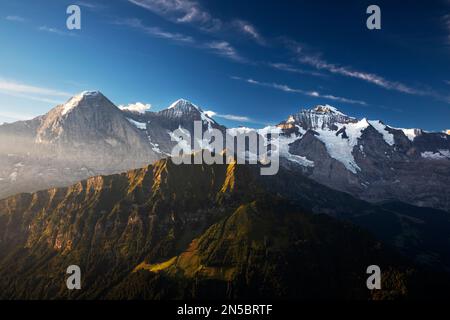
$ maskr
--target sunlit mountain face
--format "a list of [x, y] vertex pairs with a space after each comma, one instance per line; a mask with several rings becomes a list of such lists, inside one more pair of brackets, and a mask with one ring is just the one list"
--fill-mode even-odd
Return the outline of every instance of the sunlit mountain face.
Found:
[[[271, 129], [278, 132], [281, 168], [274, 176], [260, 176], [259, 166], [246, 163], [176, 165], [169, 155], [175, 143], [171, 138], [177, 129], [193, 134], [195, 120], [207, 131], [213, 128], [225, 133], [227, 128], [209, 117], [201, 108], [186, 100], [178, 100], [162, 111], [142, 112], [120, 109], [99, 92], [83, 92], [45, 114], [32, 120], [0, 126], [2, 138], [13, 143], [4, 146], [4, 170], [12, 170], [9, 179], [1, 181], [6, 193], [18, 193], [0, 201], [1, 263], [3, 298], [27, 299], [52, 298], [114, 299], [118, 298], [179, 299], [268, 297], [285, 298], [334, 298], [363, 299], [422, 298], [416, 284], [433, 287], [437, 294], [446, 289], [447, 283], [428, 282], [431, 271], [446, 279], [450, 267], [448, 198], [442, 189], [448, 179], [450, 160], [448, 156], [449, 141], [446, 134], [428, 132], [418, 129], [397, 129], [378, 121], [354, 118], [329, 105], [321, 105], [295, 113], [277, 125], [263, 129], [239, 128], [228, 129], [235, 136]], [[356, 272], [372, 259], [380, 261], [389, 268], [385, 291], [369, 292], [365, 287], [364, 277]], [[68, 292], [65, 284], [57, 281], [61, 268], [70, 261], [89, 271], [86, 275], [86, 292]], [[322, 283], [321, 275], [331, 273], [336, 282], [349, 281], [350, 287], [329, 289], [329, 279]], [[44, 262], [45, 268], [29, 272], [29, 266]], [[329, 256], [329, 252], [341, 252], [340, 258]], [[38, 287], [30, 291], [28, 285], [37, 281]], [[303, 270], [307, 277], [297, 277], [298, 270]], [[103, 274], [105, 264], [114, 267]], [[128, 172], [123, 166], [140, 168]], [[171, 290], [160, 292], [160, 286], [166, 286]], [[26, 144], [27, 150], [13, 149]], [[13, 269], [15, 276], [6, 276]]]
[[[450, 222], [446, 212], [409, 206], [398, 202], [384, 205], [373, 205], [321, 185], [299, 174], [283, 170], [279, 177], [262, 178], [253, 167], [233, 163], [228, 165], [175, 165], [168, 158], [145, 168], [117, 175], [91, 178], [70, 187], [19, 195], [0, 201], [1, 219], [1, 298], [28, 299], [44, 298], [117, 299], [143, 298], [152, 299], [252, 298], [312, 298], [379, 299], [424, 297], [416, 285], [444, 290], [448, 283], [446, 272], [450, 263], [447, 247]], [[389, 270], [383, 278], [384, 289], [373, 293], [367, 291], [363, 275], [357, 271], [375, 259]], [[65, 284], [58, 281], [60, 270], [68, 263], [75, 263], [85, 270], [85, 291], [68, 291]], [[428, 282], [430, 268], [441, 277], [439, 282]], [[442, 239], [442, 247], [435, 247], [430, 235], [434, 231], [434, 239]], [[416, 244], [411, 237], [410, 231], [422, 238], [422, 244]], [[424, 259], [423, 252], [429, 252], [439, 263]], [[343, 281], [350, 285], [343, 288], [338, 284]], [[323, 278], [323, 274], [332, 275], [331, 279]]]
[[[0, 126], [0, 136], [6, 142], [2, 146], [3, 176], [0, 182], [2, 197], [22, 192], [32, 192], [53, 187], [64, 187], [91, 176], [120, 173], [128, 169], [139, 168], [160, 159], [170, 157], [178, 142], [175, 136], [176, 130], [181, 130], [191, 137], [195, 136], [194, 123], [199, 122], [202, 134], [214, 129], [234, 137], [246, 136], [253, 132], [257, 134], [270, 130], [279, 134], [279, 151], [282, 165], [335, 189], [348, 192], [359, 198], [374, 202], [389, 200], [398, 200], [415, 205], [450, 210], [448, 194], [440, 191], [446, 188], [450, 162], [450, 141], [447, 134], [440, 132], [428, 132], [421, 129], [399, 129], [388, 125], [379, 120], [358, 119], [344, 114], [336, 108], [329, 105], [319, 105], [309, 109], [300, 110], [274, 126], [257, 129], [247, 127], [227, 128], [212, 118], [200, 107], [184, 99], [177, 100], [161, 111], [150, 111], [140, 112], [116, 106], [99, 91], [81, 93], [71, 98], [65, 103], [34, 119]], [[213, 141], [202, 136], [203, 146], [207, 150]], [[227, 146], [224, 142], [219, 152]]]
[[421, 300], [450, 298], [450, 177], [449, 14], [449, 2], [410, 3], [407, 9], [386, 0], [376, 4], [275, 1], [251, 2], [229, 3], [225, 1], [182, 0], [66, 1], [3, 1], [0, 5], [0, 115], [0, 300], [244, 300], [264, 301]]

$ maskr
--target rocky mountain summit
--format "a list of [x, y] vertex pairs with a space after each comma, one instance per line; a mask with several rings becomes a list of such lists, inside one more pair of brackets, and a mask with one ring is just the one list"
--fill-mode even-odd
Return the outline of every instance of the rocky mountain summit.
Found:
[[298, 125], [301, 126], [305, 131], [310, 129], [314, 130], [319, 129], [323, 130], [326, 129], [337, 129], [336, 124], [355, 123], [358, 121], [355, 118], [347, 116], [339, 111], [334, 107], [327, 105], [320, 105], [308, 110], [303, 110], [297, 114], [291, 115], [285, 123], [286, 127]]
[[[419, 129], [398, 129], [377, 121], [351, 117], [328, 105], [302, 110], [276, 125], [261, 129], [235, 128], [230, 131], [232, 136], [273, 131], [279, 134], [280, 171], [274, 176], [260, 176], [259, 165], [239, 165], [234, 161], [228, 164], [175, 165], [168, 157], [176, 141], [173, 131], [179, 129], [193, 137], [194, 121], [201, 121], [202, 130], [226, 130], [199, 107], [185, 100], [178, 100], [165, 109], [157, 112], [140, 112], [118, 108], [99, 91], [81, 93], [36, 119], [0, 125], [0, 259], [0, 297], [11, 299], [125, 299], [138, 298], [155, 299], [246, 298], [250, 297], [375, 299], [445, 297], [450, 286], [450, 193], [447, 187], [450, 169], [450, 140], [448, 134], [427, 132]], [[66, 267], [75, 263], [84, 269], [83, 291], [67, 291], [61, 276]], [[365, 287], [365, 268], [374, 262], [383, 266], [383, 289], [373, 294]]]
[[304, 110], [290, 117], [278, 125], [284, 135], [289, 137], [289, 153], [309, 161], [310, 165], [303, 167], [305, 174], [319, 182], [339, 190], [345, 191], [364, 199], [375, 202], [395, 199], [421, 206], [427, 206], [450, 210], [450, 193], [445, 189], [448, 183], [450, 168], [450, 136], [444, 133], [426, 132], [419, 129], [400, 129], [389, 126], [378, 120], [373, 121], [365, 119], [358, 120], [342, 113], [330, 106], [318, 106], [310, 110]]
[[179, 99], [173, 103], [167, 108], [157, 112], [147, 112], [143, 113], [128, 111], [123, 111], [128, 120], [147, 135], [149, 143], [154, 151], [163, 156], [169, 156], [176, 143], [176, 138], [172, 139], [172, 132], [180, 128], [188, 133], [192, 138], [194, 135], [194, 121], [202, 121], [202, 133], [212, 128], [220, 130], [224, 132], [225, 128], [211, 118], [199, 107], [184, 99]]
[[86, 91], [70, 99], [64, 104], [57, 106], [44, 115], [28, 121], [21, 121], [0, 126], [0, 198], [22, 192], [31, 192], [52, 187], [66, 186], [91, 176], [123, 172], [130, 169], [143, 167], [168, 155], [176, 143], [171, 136], [172, 131], [181, 128], [193, 133], [193, 121], [202, 121], [204, 129], [211, 127], [224, 129], [210, 118], [198, 107], [185, 100], [178, 100], [166, 109], [159, 112], [148, 112], [143, 114], [125, 110], [121, 110], [101, 93], [97, 91]]
[[[56, 107], [46, 114], [29, 121], [0, 125], [0, 198], [20, 192], [30, 192], [53, 187], [66, 186], [94, 175], [117, 173], [144, 166], [162, 158], [168, 157], [177, 140], [173, 135], [174, 130], [180, 129], [193, 137], [194, 121], [201, 121], [203, 132], [215, 128], [224, 132], [226, 128], [211, 118], [199, 107], [184, 99], [177, 100], [167, 108], [157, 112], [139, 112], [118, 108], [99, 91], [82, 92], [64, 104]], [[319, 105], [291, 115], [277, 125], [262, 129], [234, 128], [231, 133], [244, 135], [252, 131], [263, 133], [270, 129], [280, 133], [280, 152], [283, 166], [300, 172], [322, 184], [372, 202], [399, 200], [416, 205], [450, 210], [450, 194], [447, 190], [450, 167], [450, 137], [445, 133], [426, 132], [420, 129], [397, 129], [377, 120], [358, 119], [344, 114], [334, 107], [327, 105]]]

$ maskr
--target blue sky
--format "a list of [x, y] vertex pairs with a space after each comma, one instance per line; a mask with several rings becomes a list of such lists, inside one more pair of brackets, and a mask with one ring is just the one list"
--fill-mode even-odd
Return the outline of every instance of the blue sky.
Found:
[[[216, 120], [228, 126], [259, 126], [280, 121], [298, 110], [320, 104], [332, 104], [349, 115], [378, 119], [397, 127], [416, 127], [438, 131], [450, 128], [450, 0], [423, 1], [406, 4], [402, 1], [376, 1], [381, 8], [382, 30], [366, 29], [366, 9], [373, 1], [277, 1], [131, 0], [96, 1], [34, 0], [0, 0], [0, 122], [9, 122], [42, 114], [72, 95], [85, 90], [100, 90], [117, 105], [139, 102], [152, 105], [151, 110], [160, 110], [179, 98], [185, 98], [216, 114]], [[82, 30], [69, 31], [66, 27], [66, 9], [71, 3], [81, 6]]]

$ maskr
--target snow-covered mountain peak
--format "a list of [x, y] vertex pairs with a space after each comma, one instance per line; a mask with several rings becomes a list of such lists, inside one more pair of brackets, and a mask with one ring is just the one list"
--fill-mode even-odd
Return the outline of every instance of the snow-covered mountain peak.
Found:
[[71, 111], [78, 106], [86, 104], [90, 103], [89, 104], [94, 106], [96, 105], [95, 100], [101, 100], [106, 99], [103, 94], [99, 91], [84, 91], [69, 99], [63, 106], [61, 113], [61, 115], [65, 115]]
[[327, 104], [325, 105], [318, 105], [316, 106], [311, 110], [317, 113], [324, 114], [332, 114], [346, 116], [346, 115], [339, 111], [337, 108]]
[[100, 91], [96, 90], [89, 90], [91, 91], [87, 90], [89, 91], [84, 91], [79, 94], [79, 95], [84, 96], [99, 96], [99, 95], [103, 96], [103, 95]]
[[205, 112], [199, 107], [187, 100], [183, 99], [179, 99], [173, 103], [166, 109], [159, 112], [170, 118], [179, 119], [186, 119], [190, 118], [195, 119], [202, 120], [210, 125], [215, 121], [209, 116], [207, 112]]
[[167, 108], [168, 110], [177, 109], [181, 111], [190, 111], [194, 109], [195, 110], [200, 111], [201, 109], [197, 106], [195, 105], [191, 102], [185, 99], [178, 99], [178, 100], [174, 102]]
[[422, 135], [423, 134], [423, 130], [415, 128], [407, 129], [403, 128], [399, 129], [402, 130], [405, 135], [410, 141], [414, 141], [414, 139], [418, 136]]
[[327, 105], [318, 105], [311, 109], [304, 109], [300, 111], [300, 112], [289, 117], [287, 123], [294, 123], [300, 126], [305, 130], [309, 130], [324, 129], [336, 130], [336, 124], [341, 123], [339, 124], [353, 123], [357, 122], [357, 119], [346, 115], [333, 106]]

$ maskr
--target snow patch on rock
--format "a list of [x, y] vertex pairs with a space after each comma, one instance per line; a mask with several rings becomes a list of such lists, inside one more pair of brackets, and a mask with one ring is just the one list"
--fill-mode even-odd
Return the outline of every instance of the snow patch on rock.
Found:
[[282, 135], [282, 129], [275, 126], [267, 126], [267, 127], [260, 129], [255, 130], [247, 127], [234, 128], [228, 129], [228, 133], [233, 136], [249, 134], [251, 132], [255, 132], [261, 135], [264, 139], [264, 145], [267, 147], [269, 143], [267, 140], [268, 133], [278, 133], [278, 140], [279, 156], [291, 161], [306, 167], [314, 167], [314, 162], [302, 156], [291, 154], [289, 150], [291, 144], [298, 140], [302, 139], [302, 136], [297, 136], [294, 132], [289, 136]]
[[137, 128], [141, 130], [146, 130], [147, 126], [146, 123], [136, 121], [132, 119], [128, 118], [126, 119]]
[[418, 129], [399, 129], [402, 130], [405, 135], [409, 140], [413, 142], [415, 138], [419, 135], [420, 130]]
[[387, 126], [382, 123], [381, 121], [376, 120], [374, 121], [368, 121], [372, 127], [373, 127], [382, 135], [384, 140], [388, 145], [393, 146], [394, 144], [394, 135], [387, 131]]
[[18, 173], [15, 171], [13, 172], [9, 175], [9, 179], [11, 182], [15, 182], [17, 179]]
[[423, 152], [421, 154], [422, 158], [433, 160], [437, 160], [450, 159], [450, 151], [448, 150], [438, 150], [438, 152], [429, 151]]
[[[314, 130], [319, 134], [317, 138], [324, 143], [330, 156], [343, 164], [350, 171], [355, 174], [362, 169], [357, 165], [352, 152], [362, 134], [363, 130], [369, 126], [369, 122], [365, 118], [355, 123], [337, 124], [338, 130], [336, 131], [325, 129], [320, 129]], [[343, 127], [348, 138], [343, 138], [343, 134], [337, 135], [337, 134]]]
[[61, 115], [65, 115], [75, 108], [85, 97], [90, 96], [95, 96], [100, 94], [100, 92], [98, 91], [85, 91], [73, 97], [63, 105], [63, 109], [61, 113]]

